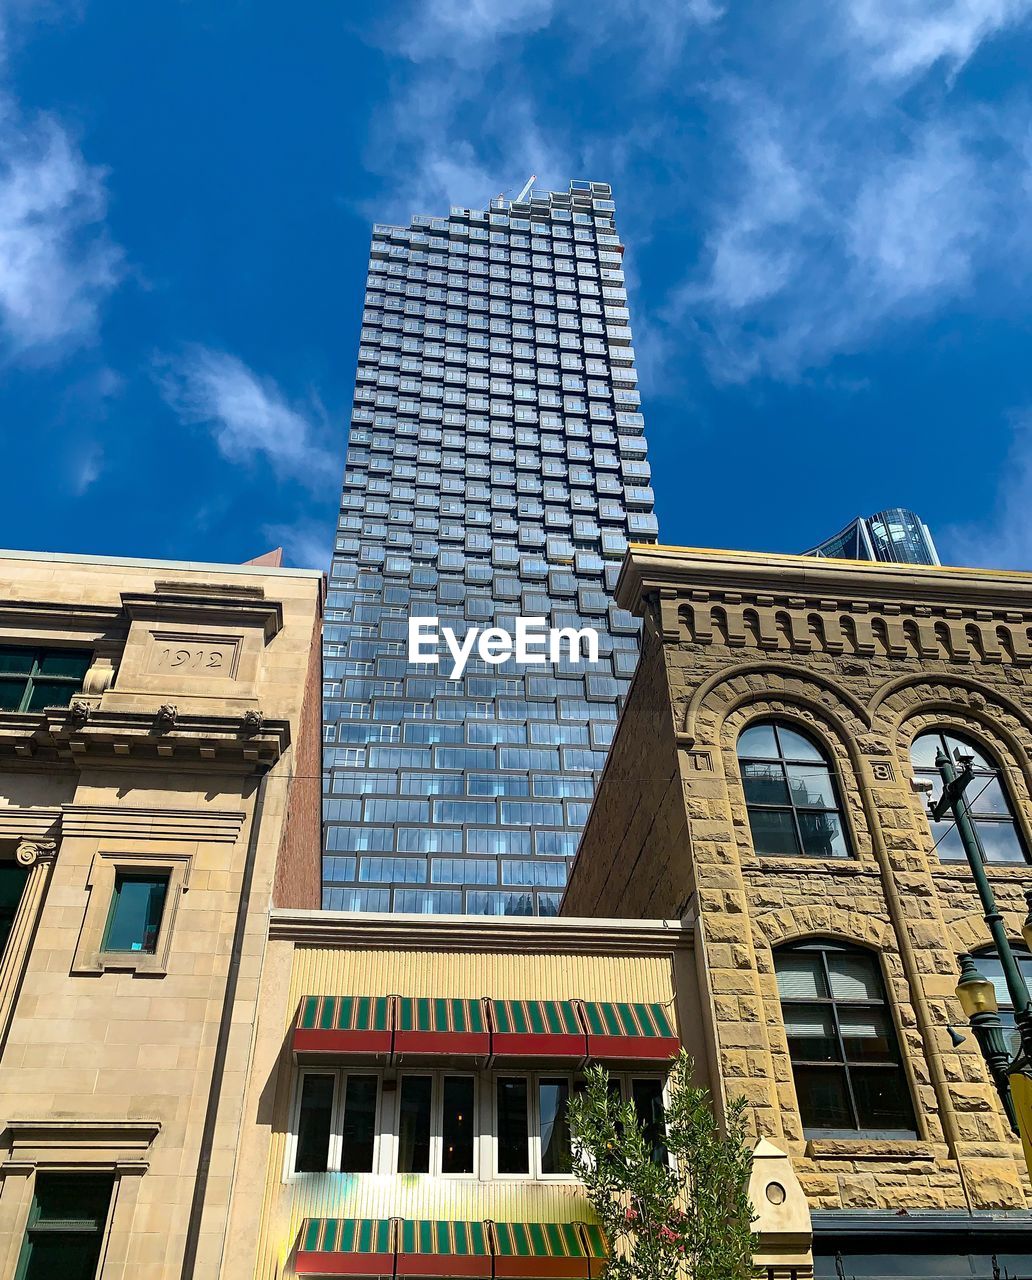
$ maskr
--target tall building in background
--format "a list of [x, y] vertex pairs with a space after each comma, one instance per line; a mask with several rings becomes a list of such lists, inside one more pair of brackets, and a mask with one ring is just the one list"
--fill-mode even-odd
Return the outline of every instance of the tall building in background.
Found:
[[929, 529], [914, 512], [901, 508], [888, 508], [869, 517], [858, 517], [837, 534], [805, 553], [816, 557], [930, 565], [939, 565], [940, 561]]
[[[324, 630], [324, 906], [335, 909], [522, 914], [555, 914], [638, 652], [638, 623], [611, 598], [627, 541], [655, 541], [656, 524], [614, 204], [607, 183], [572, 182], [568, 192], [537, 192], [511, 203], [499, 196], [487, 211], [453, 208], [447, 218], [415, 217], [409, 226], [374, 225], [349, 445]], [[433, 615], [457, 632], [496, 624], [511, 632], [516, 615], [546, 618], [552, 627], [594, 627], [602, 640], [598, 665], [497, 666], [473, 658], [457, 683], [437, 666], [408, 663], [408, 618]]]

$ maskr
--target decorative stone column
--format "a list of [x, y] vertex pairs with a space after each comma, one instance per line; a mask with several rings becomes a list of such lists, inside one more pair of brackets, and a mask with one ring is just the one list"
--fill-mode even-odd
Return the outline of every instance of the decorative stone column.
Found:
[[0, 1051], [5, 1042], [19, 987], [27, 962], [57, 847], [56, 841], [28, 838], [20, 841], [16, 851], [16, 859], [19, 864], [30, 869], [18, 906], [4, 953], [0, 960]]

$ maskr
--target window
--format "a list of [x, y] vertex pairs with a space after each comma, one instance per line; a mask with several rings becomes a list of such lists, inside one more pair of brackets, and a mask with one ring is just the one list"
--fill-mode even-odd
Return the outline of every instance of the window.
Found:
[[101, 950], [112, 951], [155, 953], [170, 876], [130, 873], [118, 871], [116, 875], [111, 906]]
[[496, 1084], [497, 1171], [499, 1175], [529, 1175], [529, 1110], [528, 1081], [526, 1077], [500, 1077]]
[[66, 707], [81, 688], [83, 679], [92, 659], [92, 653], [66, 650], [34, 650], [26, 648], [3, 646], [0, 650], [0, 710], [20, 712], [34, 712], [50, 706]]
[[403, 1075], [399, 1086], [397, 1165], [397, 1173], [439, 1173], [443, 1175], [472, 1175], [475, 1171], [475, 1082], [471, 1075]]
[[543, 1175], [568, 1175], [572, 1173], [572, 1157], [569, 1126], [567, 1120], [566, 1109], [570, 1094], [570, 1083], [568, 1078], [541, 1078], [538, 1083], [538, 1105], [541, 1169]]
[[20, 1280], [93, 1280], [96, 1274], [112, 1195], [113, 1180], [110, 1175], [76, 1174], [39, 1172], [36, 1176], [34, 1196], [17, 1274]]
[[[1000, 767], [968, 740], [941, 730], [935, 730], [919, 735], [911, 746], [911, 759], [916, 777], [933, 783], [932, 795], [936, 800], [942, 793], [941, 777], [935, 765], [936, 755], [941, 751], [948, 755], [957, 770], [961, 768], [954, 753], [973, 756], [973, 779], [965, 791], [972, 823], [977, 833], [987, 862], [1021, 863], [1027, 861], [1027, 854], [1017, 829]], [[965, 861], [964, 848], [951, 813], [940, 822], [929, 821], [938, 857], [944, 861]]]
[[776, 974], [801, 1116], [807, 1134], [879, 1133], [894, 1136], [916, 1136], [914, 1116], [895, 1031], [876, 957], [860, 949], [820, 942], [784, 948], [775, 953]]
[[[995, 949], [986, 949], [974, 954], [975, 965], [982, 975], [993, 983], [999, 1008], [999, 1015], [1004, 1028], [1010, 1054], [1015, 1055], [1020, 1047], [1020, 1038], [1015, 1025], [1014, 1008], [1003, 973], [1002, 964]], [[1032, 955], [1023, 946], [1012, 944], [1012, 948], [1020, 970], [1027, 984], [1032, 988]]]
[[[305, 1072], [300, 1080], [293, 1172], [324, 1172], [329, 1169], [347, 1172], [373, 1172], [378, 1124], [379, 1077], [371, 1074]], [[341, 1113], [335, 1118], [335, 1101]]]
[[821, 750], [805, 735], [781, 723], [763, 722], [748, 726], [739, 737], [737, 750], [755, 852], [759, 855], [800, 855], [818, 857], [846, 857], [849, 853], [837, 791], [830, 763]]
[[29, 869], [14, 861], [0, 862], [0, 959], [4, 953], [21, 897], [24, 886], [29, 874]]

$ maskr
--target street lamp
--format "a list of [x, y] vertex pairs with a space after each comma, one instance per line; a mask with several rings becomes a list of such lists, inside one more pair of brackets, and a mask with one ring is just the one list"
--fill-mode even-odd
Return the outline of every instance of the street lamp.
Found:
[[[965, 791], [973, 777], [973, 756], [957, 749], [955, 753], [960, 768], [958, 772], [949, 756], [940, 747], [934, 763], [944, 784], [942, 794], [937, 801], [929, 803], [929, 811], [934, 821], [941, 821], [948, 811], [952, 813], [984, 912], [984, 918], [995, 946], [1015, 1015], [1015, 1021], [1020, 1040], [1020, 1049], [1015, 1059], [1010, 1061], [993, 985], [977, 969], [971, 956], [966, 954], [960, 958], [960, 976], [956, 993], [971, 1026], [1014, 1131], [1020, 1133], [1010, 1078], [1014, 1074], [1028, 1075], [1032, 1054], [1032, 999], [1014, 954], [985, 869], [985, 857], [976, 826], [972, 821]], [[1022, 928], [1022, 935], [1032, 950], [1032, 889], [1026, 892], [1029, 911]]]

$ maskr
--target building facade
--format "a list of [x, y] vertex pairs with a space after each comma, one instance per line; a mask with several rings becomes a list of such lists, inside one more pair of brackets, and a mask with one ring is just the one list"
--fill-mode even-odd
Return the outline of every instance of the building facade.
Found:
[[[609, 1247], [574, 1172], [564, 1106], [589, 1060], [605, 1065], [619, 1090], [650, 1124], [661, 1108], [670, 1061], [683, 1040], [694, 1055], [699, 1083], [712, 1086], [709, 1013], [701, 1002], [693, 922], [409, 917], [278, 910], [272, 915], [230, 1236], [238, 1246], [226, 1262], [225, 1280], [274, 1280], [295, 1276], [421, 1276], [585, 1280], [603, 1275]], [[786, 1154], [765, 1141], [757, 1146], [750, 1188], [759, 1239], [756, 1257], [765, 1280], [807, 1280], [811, 1276], [809, 1211]]]
[[929, 529], [914, 512], [901, 508], [890, 508], [868, 517], [858, 517], [837, 534], [810, 550], [807, 555], [824, 558], [835, 558], [926, 565], [939, 565], [940, 561]]
[[270, 568], [134, 561], [3, 552], [0, 563], [0, 1278], [23, 1280], [172, 1280], [218, 1276], [223, 1258], [270, 903], [314, 907], [318, 902], [321, 573]]
[[1032, 576], [1012, 573], [874, 565], [657, 547], [631, 549], [616, 592], [620, 606], [644, 616], [643, 653], [566, 893], [563, 914], [696, 918], [705, 1005], [712, 1010], [718, 1078], [748, 1100], [756, 1129], [788, 1152], [812, 1210], [816, 1276], [1022, 1276], [1032, 1273], [1032, 1191], [1021, 1155], [972, 1036], [962, 1039], [964, 1018], [954, 994], [958, 954], [971, 951], [989, 976], [999, 968], [957, 834], [949, 822], [930, 824], [919, 783], [938, 780], [933, 761], [939, 748], [972, 756], [978, 787], [972, 807], [1000, 910], [1027, 968], [1021, 934], [1032, 849]]
[[[351, 427], [324, 630], [324, 907], [335, 909], [554, 915], [637, 654], [637, 621], [613, 603], [612, 591], [627, 542], [654, 540], [656, 529], [619, 237], [609, 185], [574, 181], [567, 192], [532, 192], [526, 202], [493, 201], [488, 211], [454, 208], [447, 218], [415, 217], [409, 226], [374, 226]], [[517, 615], [545, 619], [550, 627], [595, 628], [600, 638], [599, 661], [586, 668], [565, 658], [554, 665], [530, 667], [472, 659], [458, 680], [443, 666], [408, 661], [408, 620], [433, 617], [460, 634], [474, 627], [512, 629]]]

